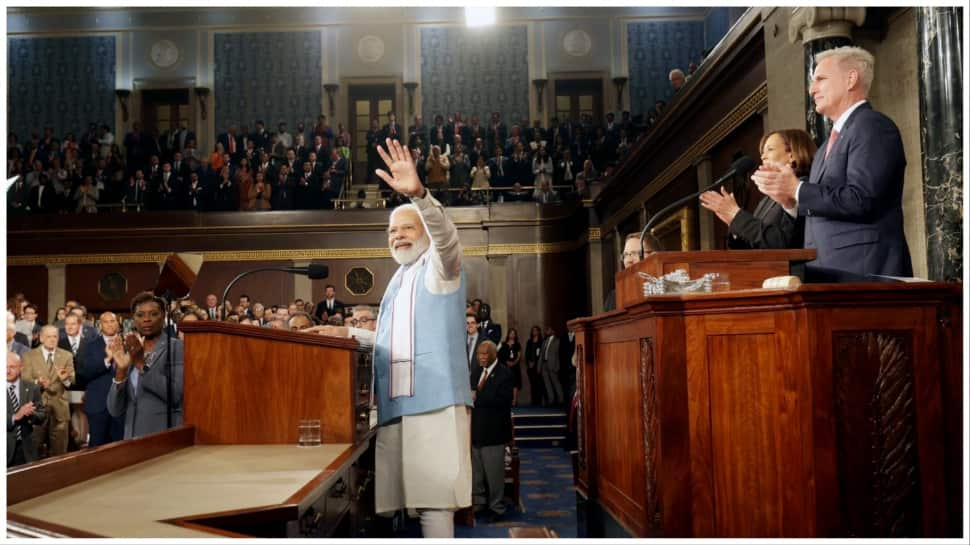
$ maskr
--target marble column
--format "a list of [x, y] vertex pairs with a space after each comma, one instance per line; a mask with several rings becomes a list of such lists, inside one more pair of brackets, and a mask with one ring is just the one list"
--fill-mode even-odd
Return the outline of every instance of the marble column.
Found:
[[[715, 246], [715, 221], [718, 221], [712, 212], [702, 207], [697, 201], [695, 204], [699, 211], [698, 217], [699, 239], [699, 250], [712, 250], [717, 249]], [[705, 189], [713, 182], [713, 173], [711, 160], [709, 156], [705, 155], [696, 159], [693, 166], [696, 168], [697, 187], [698, 191]], [[742, 207], [744, 203], [740, 203]]]
[[811, 83], [817, 55], [827, 50], [852, 44], [851, 30], [853, 26], [862, 25], [865, 19], [865, 7], [797, 7], [793, 9], [789, 27], [789, 38], [792, 43], [801, 40], [805, 48], [806, 108], [806, 128], [818, 146], [827, 138], [832, 126], [831, 121], [816, 113], [812, 99], [808, 93]]
[[963, 91], [962, 69], [963, 47], [962, 9], [954, 7], [917, 7], [916, 12], [917, 37], [919, 58], [920, 115], [924, 202], [927, 239], [928, 278], [939, 281], [960, 280], [962, 276], [962, 262], [963, 144], [961, 137], [963, 126], [962, 95]]
[[66, 266], [62, 264], [47, 264], [46, 267], [48, 271], [47, 277], [48, 283], [48, 292], [47, 311], [48, 323], [53, 323], [58, 308], [62, 306], [67, 299], [66, 292]]
[[[312, 280], [307, 276], [299, 274], [292, 275], [294, 291], [294, 299], [301, 299], [305, 301], [317, 301], [313, 298], [312, 287]], [[307, 267], [312, 262], [308, 261], [293, 261], [293, 267]]]

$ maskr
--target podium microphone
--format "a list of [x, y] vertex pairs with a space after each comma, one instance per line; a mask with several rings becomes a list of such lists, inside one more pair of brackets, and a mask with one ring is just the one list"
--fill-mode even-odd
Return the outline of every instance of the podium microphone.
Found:
[[640, 233], [640, 260], [644, 259], [643, 240], [646, 234], [659, 220], [664, 218], [669, 212], [696, 198], [703, 193], [719, 187], [739, 174], [744, 174], [755, 168], [756, 162], [748, 156], [744, 155], [733, 162], [730, 169], [713, 183], [704, 189], [688, 195], [676, 201], [665, 207], [652, 216]]
[[227, 310], [225, 307], [225, 302], [229, 292], [236, 282], [245, 276], [253, 273], [267, 271], [273, 271], [286, 272], [292, 274], [299, 274], [308, 276], [311, 279], [322, 279], [327, 278], [329, 274], [329, 270], [327, 265], [319, 264], [311, 264], [305, 267], [265, 267], [242, 272], [233, 279], [226, 287], [222, 296], [222, 308], [221, 319], [225, 320], [227, 316]]

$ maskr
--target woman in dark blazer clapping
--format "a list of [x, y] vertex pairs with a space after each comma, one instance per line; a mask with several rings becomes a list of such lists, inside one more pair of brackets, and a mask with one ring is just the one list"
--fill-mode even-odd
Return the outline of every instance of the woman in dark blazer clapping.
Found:
[[[699, 196], [701, 205], [712, 212], [728, 226], [728, 247], [735, 249], [771, 249], [802, 248], [804, 236], [804, 218], [791, 216], [776, 202], [766, 196], [758, 203], [753, 213], [745, 210], [739, 206], [733, 194], [726, 192], [722, 186], [720, 192], [708, 191]], [[790, 164], [797, 176], [807, 183], [816, 146], [807, 132], [796, 129], [773, 131], [762, 137], [759, 148], [762, 161], [771, 161]]]

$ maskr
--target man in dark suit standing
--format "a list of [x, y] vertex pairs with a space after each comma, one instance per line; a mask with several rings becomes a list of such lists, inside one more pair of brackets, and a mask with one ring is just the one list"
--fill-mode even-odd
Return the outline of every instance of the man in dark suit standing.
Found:
[[12, 352], [7, 352], [6, 372], [8, 384], [7, 393], [7, 468], [34, 461], [38, 458], [35, 444], [32, 435], [34, 426], [41, 426], [46, 419], [46, 408], [43, 404], [40, 387], [32, 382], [20, 379], [23, 365], [19, 356]]
[[100, 317], [101, 334], [85, 343], [81, 349], [80, 368], [79, 374], [87, 384], [83, 410], [87, 416], [89, 425], [89, 436], [88, 447], [95, 447], [123, 439], [124, 433], [124, 416], [113, 417], [108, 413], [106, 402], [115, 369], [113, 358], [107, 353], [106, 348], [118, 335], [120, 326], [117, 316], [111, 312], [104, 312]]
[[318, 320], [324, 321], [338, 313], [345, 316], [345, 304], [335, 299], [336, 289], [334, 285], [327, 285], [325, 288], [325, 297], [317, 305], [314, 314]]
[[815, 155], [808, 183], [801, 183], [788, 165], [769, 164], [759, 169], [752, 178], [762, 192], [781, 204], [789, 214], [806, 216], [805, 247], [817, 249], [817, 259], [809, 263], [809, 276], [826, 281], [860, 280], [869, 275], [912, 276], [912, 265], [904, 233], [901, 201], [906, 161], [899, 132], [892, 120], [872, 109], [866, 100], [873, 80], [874, 58], [869, 52], [857, 47], [841, 47], [818, 54], [810, 90], [816, 111], [834, 122], [831, 134]]
[[502, 334], [502, 329], [501, 325], [491, 320], [490, 311], [490, 305], [486, 303], [482, 303], [479, 308], [479, 325], [478, 329], [483, 334], [485, 338], [493, 341], [496, 345], [501, 342]]
[[474, 372], [476, 368], [478, 346], [486, 339], [484, 335], [479, 332], [479, 324], [477, 318], [474, 314], [470, 313], [466, 315], [466, 351], [469, 373], [470, 377]]
[[230, 154], [231, 158], [234, 162], [240, 158], [244, 149], [240, 136], [236, 134], [237, 130], [237, 126], [233, 125], [229, 127], [228, 132], [220, 134], [217, 138], [217, 141], [222, 144], [226, 154]]
[[474, 370], [471, 376], [474, 404], [472, 415], [472, 462], [473, 480], [472, 501], [476, 511], [488, 511], [489, 522], [495, 522], [505, 514], [506, 508], [503, 501], [504, 491], [504, 464], [505, 446], [512, 438], [512, 426], [511, 413], [514, 383], [512, 374], [507, 366], [498, 364], [496, 345], [488, 339], [479, 344], [476, 353], [478, 366]]

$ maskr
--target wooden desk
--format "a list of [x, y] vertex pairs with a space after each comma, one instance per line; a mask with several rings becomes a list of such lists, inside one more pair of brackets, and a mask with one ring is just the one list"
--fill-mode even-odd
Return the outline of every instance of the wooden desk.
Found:
[[962, 448], [962, 285], [932, 283], [906, 284], [808, 284], [791, 291], [754, 289], [720, 293], [654, 296], [627, 303], [624, 309], [572, 321], [569, 326], [576, 334], [577, 387], [581, 396], [577, 485], [589, 536], [606, 534], [675, 537], [955, 537], [960, 535]]
[[[185, 426], [164, 432], [75, 452], [14, 468], [7, 473], [8, 534], [14, 536], [100, 537], [328, 537], [335, 534], [358, 537], [357, 524], [372, 512], [373, 431], [369, 426], [370, 350], [360, 350], [355, 341], [289, 331], [279, 331], [224, 323], [200, 322], [186, 324], [184, 404]], [[323, 446], [303, 449], [297, 447], [297, 421], [302, 418], [320, 418]]]

